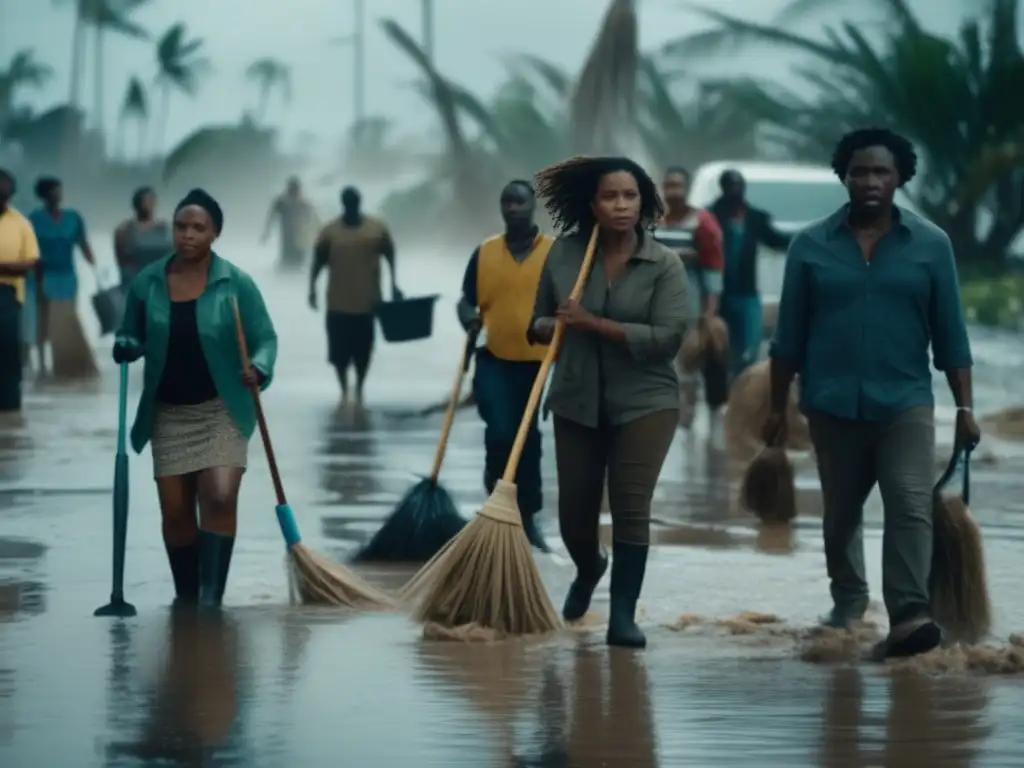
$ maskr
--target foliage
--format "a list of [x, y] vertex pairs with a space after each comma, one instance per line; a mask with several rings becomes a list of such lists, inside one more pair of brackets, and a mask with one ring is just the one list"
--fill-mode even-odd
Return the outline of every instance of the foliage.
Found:
[[[1024, 58], [1016, 33], [1020, 0], [993, 0], [962, 24], [957, 37], [946, 38], [927, 31], [904, 0], [875, 0], [887, 11], [890, 23], [878, 42], [870, 41], [860, 27], [848, 22], [826, 29], [823, 41], [791, 33], [785, 25], [760, 25], [710, 9], [695, 8], [720, 26], [717, 31], [672, 42], [661, 52], [668, 60], [687, 62], [747, 41], [765, 42], [809, 57], [812, 63], [799, 66], [795, 71], [812, 93], [810, 98], [750, 79], [720, 84], [724, 92], [732, 91], [762, 123], [773, 127], [775, 139], [789, 154], [800, 159], [826, 162], [840, 134], [864, 125], [888, 125], [912, 138], [922, 159], [920, 181], [910, 190], [917, 204], [951, 236], [960, 258], [1003, 263], [1015, 238], [1024, 228], [1024, 101], [1006, 96], [1024, 81]], [[820, 1], [799, 0], [790, 12], [823, 5]]]
[[1008, 273], [996, 278], [977, 278], [964, 281], [961, 288], [961, 296], [967, 317], [970, 322], [982, 325], [1018, 330], [1024, 329], [1024, 276], [1018, 273]]
[[256, 86], [258, 93], [258, 104], [254, 114], [256, 120], [263, 122], [271, 98], [275, 93], [279, 94], [284, 105], [290, 103], [292, 98], [292, 75], [290, 66], [279, 60], [271, 57], [262, 57], [251, 62], [245, 70], [245, 78]]

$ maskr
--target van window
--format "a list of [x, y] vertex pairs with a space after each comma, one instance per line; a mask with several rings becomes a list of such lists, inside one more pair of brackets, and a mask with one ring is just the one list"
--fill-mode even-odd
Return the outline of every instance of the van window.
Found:
[[747, 179], [747, 199], [752, 205], [768, 212], [775, 221], [801, 224], [822, 218], [831, 214], [848, 201], [848, 195], [844, 186], [837, 180], [824, 182], [820, 181], [788, 181], [780, 180], [764, 181]]

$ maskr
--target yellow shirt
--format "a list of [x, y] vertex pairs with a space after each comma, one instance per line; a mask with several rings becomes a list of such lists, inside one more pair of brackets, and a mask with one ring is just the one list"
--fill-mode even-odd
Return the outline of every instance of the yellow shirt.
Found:
[[380, 281], [381, 275], [380, 258], [390, 246], [390, 234], [383, 222], [365, 215], [358, 226], [347, 226], [339, 217], [324, 227], [318, 236], [317, 249], [325, 246], [328, 250], [328, 269], [327, 310], [353, 314], [372, 314], [381, 299]]
[[554, 241], [551, 236], [537, 235], [531, 252], [521, 261], [517, 261], [509, 251], [504, 236], [495, 236], [482, 243], [479, 250], [477, 270], [477, 301], [487, 336], [486, 347], [496, 358], [512, 361], [542, 361], [546, 353], [547, 346], [529, 344], [526, 336], [533, 312], [538, 287], [548, 253]]
[[[28, 219], [15, 209], [8, 207], [0, 216], [0, 264], [32, 263], [39, 259], [39, 245], [33, 229]], [[0, 276], [0, 285], [14, 285], [17, 301], [21, 304], [24, 300], [25, 292], [24, 277]]]

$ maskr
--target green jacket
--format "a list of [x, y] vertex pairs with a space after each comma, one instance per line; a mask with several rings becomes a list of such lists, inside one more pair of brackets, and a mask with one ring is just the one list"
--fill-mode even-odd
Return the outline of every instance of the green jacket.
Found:
[[[261, 389], [266, 389], [272, 381], [277, 354], [277, 336], [260, 291], [249, 274], [214, 253], [211, 259], [207, 286], [197, 303], [197, 319], [202, 350], [218, 392], [240, 432], [248, 438], [256, 427], [256, 415], [252, 395], [241, 379], [242, 368], [231, 297], [237, 298], [252, 366], [262, 374]], [[151, 437], [156, 392], [164, 370], [168, 343], [171, 304], [167, 288], [167, 265], [173, 254], [144, 267], [131, 282], [126, 298], [125, 313], [115, 342], [126, 346], [135, 354], [145, 357], [144, 386], [131, 432], [131, 444], [137, 453], [141, 452]]]

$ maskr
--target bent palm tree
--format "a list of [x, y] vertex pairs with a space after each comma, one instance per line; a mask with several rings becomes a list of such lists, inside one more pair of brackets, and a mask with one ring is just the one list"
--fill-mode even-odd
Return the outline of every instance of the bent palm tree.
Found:
[[130, 120], [136, 124], [137, 140], [136, 158], [141, 160], [144, 155], [147, 122], [149, 117], [149, 101], [145, 87], [139, 78], [133, 76], [130, 80], [123, 98], [119, 114], [118, 127], [119, 139], [118, 137], [119, 153], [124, 158], [125, 131], [127, 124]]
[[157, 42], [156, 54], [158, 71], [156, 82], [161, 91], [162, 99], [161, 113], [158, 121], [157, 134], [153, 149], [159, 152], [163, 150], [167, 120], [169, 119], [171, 95], [176, 91], [188, 96], [194, 96], [198, 89], [202, 75], [209, 70], [209, 61], [201, 52], [204, 42], [201, 38], [188, 38], [187, 26], [183, 23], [177, 23], [168, 29]]
[[147, 40], [150, 36], [145, 29], [131, 20], [130, 16], [139, 9], [149, 3], [151, 0], [78, 0], [81, 8], [79, 17], [84, 25], [92, 27], [94, 46], [93, 54], [94, 124], [101, 137], [105, 128], [105, 49], [107, 34], [112, 33], [136, 40]]
[[32, 49], [24, 49], [14, 53], [8, 64], [0, 72], [0, 132], [2, 132], [4, 124], [13, 110], [15, 96], [20, 89], [27, 88], [40, 88], [47, 84], [54, 74], [52, 67], [40, 61]]
[[[983, 15], [965, 20], [955, 38], [946, 38], [926, 31], [905, 0], [876, 0], [891, 16], [890, 31], [875, 42], [868, 40], [860, 28], [849, 22], [827, 29], [823, 41], [796, 35], [779, 26], [760, 25], [701, 7], [695, 9], [720, 25], [714, 34], [674, 41], [662, 53], [669, 58], [685, 60], [748, 41], [773, 44], [818, 60], [815, 68], [806, 65], [795, 70], [815, 95], [809, 100], [775, 88], [764, 88], [757, 109], [763, 120], [772, 125], [782, 145], [798, 156], [824, 161], [843, 132], [868, 125], [890, 125], [913, 140], [921, 157], [921, 183], [911, 190], [918, 205], [950, 235], [959, 257], [975, 260], [988, 269], [1004, 265], [1011, 244], [1024, 228], [1024, 100], [1007, 96], [1024, 82], [1024, 55], [1015, 33], [1020, 17], [1020, 0], [991, 0]], [[802, 12], [821, 2], [800, 0], [789, 9]], [[734, 93], [763, 84], [750, 80], [733, 84]]]
[[258, 103], [254, 116], [258, 123], [264, 120], [270, 99], [276, 92], [280, 93], [282, 100], [285, 104], [290, 103], [292, 97], [291, 68], [280, 60], [269, 57], [263, 57], [251, 62], [245, 70], [245, 78], [256, 86], [258, 93]]

